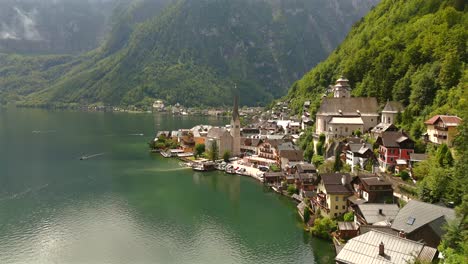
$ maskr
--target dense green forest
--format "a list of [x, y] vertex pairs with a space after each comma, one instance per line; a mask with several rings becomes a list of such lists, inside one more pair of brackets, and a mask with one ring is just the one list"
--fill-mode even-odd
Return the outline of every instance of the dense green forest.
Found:
[[423, 120], [434, 114], [450, 114], [459, 115], [466, 104], [467, 74], [466, 70], [468, 26], [467, 3], [459, 0], [384, 0], [354, 26], [344, 41], [327, 59], [309, 72], [304, 77], [293, 84], [287, 97], [291, 102], [293, 109], [299, 112], [305, 100], [312, 100], [311, 113], [315, 112], [327, 87], [341, 75], [345, 76], [351, 81], [354, 96], [375, 96], [382, 105], [388, 100], [401, 101], [406, 108], [401, 121], [401, 126], [414, 135], [419, 136], [423, 128]]
[[[397, 121], [399, 127], [409, 132], [418, 143], [425, 128], [423, 121], [436, 114], [449, 114], [461, 116], [465, 121], [459, 128], [459, 132], [453, 150], [445, 146], [427, 146], [429, 160], [419, 163], [414, 170], [414, 175], [418, 181], [416, 187], [412, 192], [415, 197], [426, 202], [452, 204], [456, 205], [458, 219], [445, 227], [448, 232], [439, 248], [444, 254], [446, 263], [466, 263], [468, 254], [468, 122], [468, 72], [466, 68], [467, 60], [468, 20], [466, 1], [457, 0], [384, 0], [354, 26], [344, 41], [329, 57], [292, 85], [286, 98], [295, 112], [300, 113], [304, 101], [309, 100], [313, 102], [309, 111], [315, 113], [328, 87], [342, 74], [351, 81], [354, 96], [374, 96], [383, 105], [388, 100], [400, 101], [406, 108]], [[313, 151], [308, 144], [302, 146], [308, 156], [313, 155]], [[312, 134], [308, 130], [304, 138]]]
[[[185, 0], [174, 0], [164, 7], [156, 1], [134, 1], [127, 9], [121, 9], [114, 15], [113, 26], [108, 38], [101, 47], [84, 55], [58, 63], [53, 57], [47, 68], [34, 68], [37, 63], [31, 63], [28, 71], [17, 72], [12, 69], [21, 67], [12, 63], [28, 64], [28, 58], [6, 56], [0, 59], [0, 94], [6, 97], [17, 99], [21, 105], [37, 106], [102, 103], [100, 104], [148, 106], [153, 99], [162, 99], [170, 103], [179, 103], [189, 106], [216, 105], [231, 104], [230, 92], [235, 82], [241, 91], [243, 104], [250, 105], [264, 104], [286, 93], [289, 85], [317, 63], [322, 60], [341, 42], [353, 23], [363, 16], [379, 0], [361, 0], [357, 1], [339, 0], [298, 0], [294, 1], [278, 0], [205, 0], [201, 1]], [[6, 66], [2, 61], [6, 61], [12, 66]], [[48, 56], [38, 60], [47, 61]]]

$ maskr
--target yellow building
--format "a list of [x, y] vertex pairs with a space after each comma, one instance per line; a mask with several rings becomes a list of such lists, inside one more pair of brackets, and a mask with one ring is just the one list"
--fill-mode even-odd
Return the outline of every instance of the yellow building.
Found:
[[424, 122], [427, 128], [426, 139], [431, 142], [437, 144], [447, 144], [448, 146], [452, 146], [453, 141], [458, 132], [457, 128], [463, 120], [456, 116], [441, 115], [437, 115]]
[[337, 173], [333, 173], [329, 174], [320, 174], [321, 180], [317, 187], [317, 196], [311, 200], [315, 213], [320, 209], [321, 215], [325, 217], [335, 218], [347, 212], [348, 210], [348, 205], [347, 198], [353, 194], [352, 189], [350, 183], [351, 176], [349, 174]]

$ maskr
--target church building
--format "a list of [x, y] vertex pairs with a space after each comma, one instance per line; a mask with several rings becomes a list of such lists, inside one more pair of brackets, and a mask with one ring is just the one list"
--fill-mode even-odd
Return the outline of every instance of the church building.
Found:
[[322, 133], [326, 135], [327, 140], [331, 138], [346, 137], [353, 135], [356, 130], [360, 130], [361, 132], [365, 132], [377, 125], [379, 121], [378, 105], [376, 97], [351, 97], [351, 89], [349, 84], [349, 80], [341, 76], [333, 87], [333, 98], [324, 98], [316, 115], [316, 135], [322, 134]]

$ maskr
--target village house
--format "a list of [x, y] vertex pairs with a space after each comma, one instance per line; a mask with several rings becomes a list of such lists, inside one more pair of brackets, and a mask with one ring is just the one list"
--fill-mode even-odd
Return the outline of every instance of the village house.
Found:
[[294, 165], [290, 168], [288, 172], [290, 175], [294, 175], [296, 187], [300, 190], [300, 196], [303, 198], [311, 198], [316, 195], [317, 186], [319, 182], [319, 178], [318, 173], [314, 165], [309, 163], [299, 163]]
[[262, 142], [263, 144], [263, 140], [257, 137], [249, 137], [245, 138], [241, 138], [241, 144], [240, 149], [241, 147], [241, 153], [248, 155], [257, 155], [259, 152], [259, 147]]
[[278, 145], [277, 148], [279, 159], [279, 163], [282, 170], [286, 170], [288, 167], [293, 165], [304, 161], [304, 159], [303, 150], [298, 147], [291, 142], [288, 141]]
[[427, 128], [427, 131], [425, 135], [427, 140], [435, 144], [446, 144], [450, 147], [453, 143], [453, 141], [458, 132], [457, 127], [462, 123], [462, 119], [456, 116], [442, 115], [437, 115], [424, 122]]
[[212, 126], [204, 125], [197, 125], [191, 129], [195, 143], [196, 144], [205, 144], [205, 141], [208, 135], [208, 131], [212, 128]]
[[376, 98], [370, 97], [350, 97], [350, 90], [349, 81], [342, 77], [337, 80], [333, 90], [334, 94], [334, 98], [324, 98], [316, 115], [316, 135], [325, 134], [327, 139], [334, 138], [352, 136], [356, 130], [364, 132], [377, 125], [379, 117], [378, 110], [378, 104]]
[[429, 263], [437, 258], [437, 249], [429, 246], [423, 243], [413, 241], [397, 236], [378, 231], [372, 230], [371, 231], [351, 239], [348, 241], [335, 258], [336, 263], [342, 264], [385, 263], [405, 264], [412, 263], [417, 259], [424, 263], [428, 262]]
[[246, 157], [248, 162], [254, 164], [265, 166], [269, 166], [274, 164], [279, 165], [280, 163], [279, 152], [277, 146], [285, 142], [284, 140], [280, 139], [264, 139], [258, 146], [258, 150], [257, 155], [254, 155]]
[[[390, 182], [388, 182], [380, 177], [374, 175], [366, 174], [359, 174], [358, 176], [352, 179], [351, 184], [354, 193], [354, 197], [358, 199], [362, 199], [366, 202], [371, 203], [393, 203], [393, 188]], [[354, 203], [355, 199], [350, 199], [350, 201]]]
[[410, 200], [398, 213], [393, 222], [391, 228], [399, 232], [404, 236], [409, 239], [417, 241], [423, 241], [427, 244], [433, 247], [437, 247], [446, 231], [443, 228], [444, 225], [455, 218], [455, 211], [452, 209], [437, 205], [422, 202], [414, 200]]
[[358, 139], [351, 139], [354, 141], [347, 141], [343, 147], [342, 151], [345, 155], [346, 160], [346, 164], [350, 165], [353, 172], [356, 165], [360, 165], [360, 168], [364, 168], [369, 159], [372, 163], [374, 159], [374, 154], [372, 149], [372, 145], [361, 140], [357, 138]]
[[390, 123], [379, 123], [378, 125], [371, 129], [371, 133], [372, 137], [376, 139], [377, 138], [380, 136], [382, 136], [383, 133], [389, 131], [399, 131], [399, 130], [394, 124]]
[[333, 218], [335, 218], [347, 212], [348, 208], [347, 198], [353, 194], [352, 189], [350, 185], [350, 174], [334, 173], [328, 174], [320, 174], [321, 179], [317, 187], [317, 195], [310, 200], [316, 213], [319, 209], [322, 216]]
[[389, 170], [393, 170], [397, 164], [402, 165], [407, 164], [410, 160], [410, 154], [414, 152], [414, 141], [410, 139], [408, 135], [403, 132], [399, 131], [383, 132], [382, 135], [377, 138], [376, 143], [379, 147], [379, 155], [378, 160], [380, 169], [383, 171]]
[[355, 216], [355, 220], [356, 224], [363, 225], [369, 225], [390, 226], [392, 222], [395, 218], [399, 211], [399, 208], [397, 204], [392, 204], [370, 203], [366, 203], [364, 204], [360, 204], [353, 207], [354, 212]]

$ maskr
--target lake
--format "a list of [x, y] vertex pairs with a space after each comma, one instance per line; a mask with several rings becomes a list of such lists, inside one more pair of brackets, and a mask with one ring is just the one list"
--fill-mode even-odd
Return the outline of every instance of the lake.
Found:
[[[334, 252], [330, 242], [317, 239], [303, 231], [293, 202], [267, 189], [253, 179], [219, 172], [197, 173], [179, 166], [176, 160], [163, 158], [158, 154], [149, 154], [146, 142], [152, 138], [156, 130], [169, 130], [192, 127], [197, 124], [226, 124], [228, 119], [145, 114], [59, 111], [32, 109], [0, 109], [0, 263], [97, 263], [282, 263], [333, 263]], [[97, 155], [87, 160], [78, 160], [82, 155]]]

